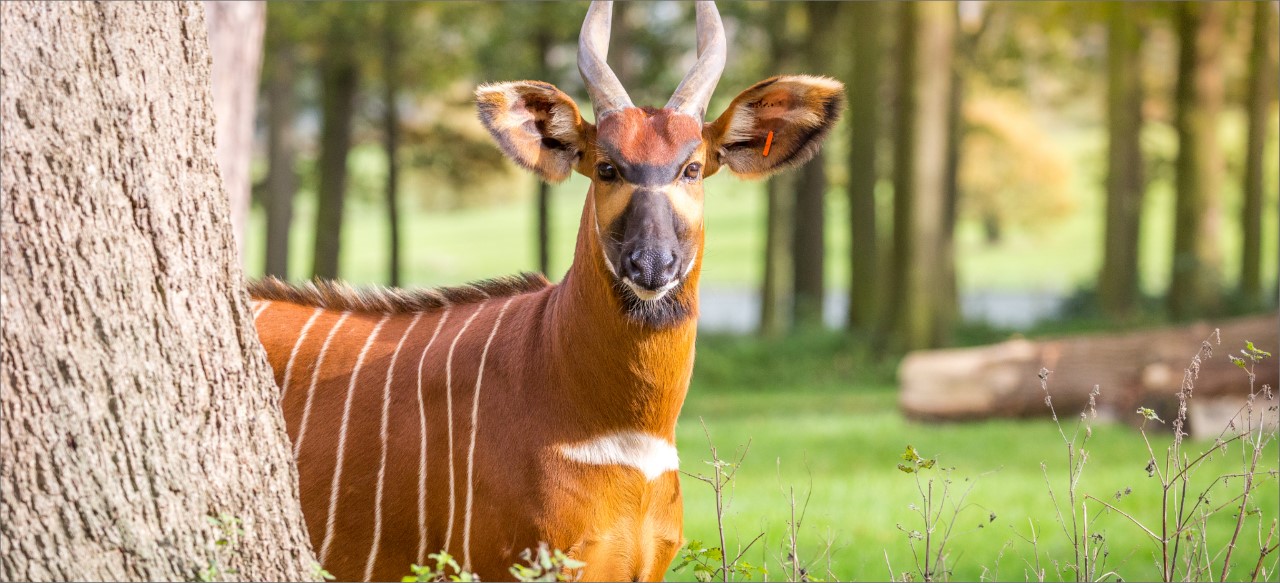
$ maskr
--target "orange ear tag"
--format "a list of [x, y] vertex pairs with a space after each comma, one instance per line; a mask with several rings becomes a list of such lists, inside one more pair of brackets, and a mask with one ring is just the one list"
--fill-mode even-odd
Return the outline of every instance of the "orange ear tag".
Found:
[[773, 131], [769, 131], [766, 139], [766, 143], [764, 147], [763, 154], [764, 157], [768, 157], [774, 133]]

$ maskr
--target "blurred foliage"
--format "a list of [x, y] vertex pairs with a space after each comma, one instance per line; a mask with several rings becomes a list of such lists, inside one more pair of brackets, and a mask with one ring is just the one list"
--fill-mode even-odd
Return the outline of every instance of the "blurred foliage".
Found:
[[[425, 229], [466, 237], [438, 223], [486, 224], [486, 220], [455, 218], [432, 223], [434, 212], [522, 202], [535, 193], [534, 179], [503, 158], [475, 119], [472, 91], [481, 83], [523, 79], [551, 81], [580, 103], [584, 117], [593, 118], [576, 66], [577, 34], [588, 2], [464, 2], [438, 2], [269, 4], [264, 75], [272, 76], [274, 56], [292, 51], [300, 147], [300, 205], [316, 188], [315, 162], [319, 127], [317, 62], [336, 37], [360, 67], [353, 148], [349, 159], [352, 225], [362, 225], [355, 238], [377, 237], [382, 212], [368, 209], [381, 204], [385, 158], [379, 153], [384, 103], [381, 35], [399, 38], [399, 107], [404, 128], [400, 153], [403, 196], [410, 233]], [[1089, 289], [1099, 250], [1106, 160], [1105, 117], [1106, 13], [1105, 2], [974, 2], [961, 4], [958, 73], [963, 86], [957, 238], [962, 289], [978, 285], [1058, 290]], [[1143, 290], [1155, 298], [1167, 270], [1168, 215], [1178, 143], [1173, 124], [1172, 90], [1177, 76], [1177, 40], [1171, 3], [1140, 3], [1144, 126], [1141, 135], [1149, 188], [1141, 258]], [[686, 2], [616, 3], [609, 60], [637, 103], [662, 106], [695, 58], [693, 4]], [[793, 45], [812, 28], [801, 5], [763, 2], [720, 2], [729, 44], [727, 67], [709, 109], [714, 116], [743, 88], [778, 73], [811, 73], [816, 70]], [[1224, 238], [1234, 238], [1243, 154], [1242, 100], [1247, 78], [1251, 5], [1232, 2], [1227, 8], [1223, 69], [1228, 105], [1221, 127], [1228, 172], [1224, 190]], [[732, 241], [732, 257], [710, 257], [708, 279], [750, 286], [759, 272], [758, 248], [763, 220], [722, 206], [756, 209], [758, 186], [719, 177], [708, 187], [725, 194], [707, 199], [709, 217], [734, 216], [733, 232], [719, 231], [714, 242]], [[900, 102], [893, 85], [898, 41], [885, 33], [888, 57], [881, 80], [848, 79], [850, 40], [846, 33], [826, 37], [830, 70], [848, 84], [877, 82], [885, 109], [880, 126], [878, 216], [883, 229], [891, 215], [891, 111]], [[489, 264], [485, 250], [458, 254], [449, 243], [423, 240], [433, 255], [429, 259], [409, 257], [411, 279], [435, 282], [456, 275], [440, 265], [474, 265], [479, 275], [496, 275], [510, 268]], [[1277, 162], [1274, 128], [1267, 151], [1264, 256], [1268, 274], [1274, 272]], [[832, 187], [828, 211], [839, 215], [847, 173], [844, 163], [850, 128], [839, 127], [825, 145]], [[846, 227], [830, 228], [830, 281], [843, 281]], [[577, 180], [555, 189], [573, 200], [555, 204], [572, 231], [579, 204], [586, 184]], [[1005, 243], [973, 245], [974, 234], [994, 227]], [[895, 22], [900, 7], [887, 3], [885, 23]], [[1057, 263], [1055, 274], [1026, 267], [1036, 264]], [[1235, 269], [1234, 244], [1227, 243], [1229, 272]], [[571, 249], [572, 234], [557, 233], [560, 244]], [[507, 222], [523, 225], [531, 220], [520, 214]], [[1072, 255], [1045, 259], [1062, 249], [1072, 249]], [[1085, 305], [1092, 300], [1083, 292], [1075, 300]], [[296, 219], [295, 232], [310, 228]]]
[[1075, 209], [1075, 202], [1067, 185], [1071, 178], [1068, 160], [1034, 118], [1026, 104], [1006, 93], [972, 97], [963, 104], [963, 114], [967, 128], [962, 146], [964, 153], [959, 176], [962, 212], [974, 219], [1029, 227], [1062, 219]]

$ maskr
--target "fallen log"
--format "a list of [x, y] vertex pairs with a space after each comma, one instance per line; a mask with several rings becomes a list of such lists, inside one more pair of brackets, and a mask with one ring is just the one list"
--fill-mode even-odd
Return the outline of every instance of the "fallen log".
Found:
[[[1074, 416], [1087, 407], [1095, 385], [1100, 390], [1096, 398], [1099, 415], [1134, 422], [1138, 406], [1153, 409], [1164, 420], [1177, 414], [1177, 396], [1186, 369], [1206, 342], [1213, 355], [1202, 359], [1189, 406], [1212, 403], [1221, 409], [1221, 398], [1241, 399], [1250, 393], [1249, 376], [1229, 360], [1228, 355], [1239, 355], [1247, 340], [1258, 348], [1277, 355], [1278, 313], [1260, 316], [1119, 334], [1104, 334], [1040, 340], [1016, 339], [983, 347], [921, 351], [908, 354], [899, 367], [900, 406], [907, 417], [926, 420], [958, 420], [1049, 415], [1039, 375], [1042, 368], [1051, 371], [1046, 382], [1058, 415]], [[1264, 384], [1276, 387], [1280, 378], [1280, 359], [1274, 356], [1257, 363], [1255, 387], [1260, 391]]]

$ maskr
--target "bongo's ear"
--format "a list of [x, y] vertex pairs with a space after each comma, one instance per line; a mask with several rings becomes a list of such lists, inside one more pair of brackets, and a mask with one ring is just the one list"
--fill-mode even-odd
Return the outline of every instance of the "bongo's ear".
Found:
[[559, 182], [568, 177], [592, 136], [593, 126], [584, 121], [575, 102], [552, 84], [536, 81], [518, 81], [482, 85], [475, 93], [480, 120], [506, 155], [520, 165], [534, 172], [548, 182]]
[[845, 104], [843, 84], [831, 78], [801, 75], [775, 77], [758, 83], [737, 96], [722, 115], [703, 129], [709, 151], [716, 153], [708, 158], [718, 167], [707, 169], [709, 175], [723, 165], [744, 178], [760, 178], [804, 163], [815, 155], [829, 131], [837, 122]]

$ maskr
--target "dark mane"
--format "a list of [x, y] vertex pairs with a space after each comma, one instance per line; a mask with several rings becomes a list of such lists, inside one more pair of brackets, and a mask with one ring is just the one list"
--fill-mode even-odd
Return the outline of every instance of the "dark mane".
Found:
[[357, 288], [340, 281], [316, 280], [300, 285], [295, 285], [270, 277], [249, 282], [247, 288], [252, 299], [259, 300], [280, 301], [333, 310], [372, 313], [409, 313], [434, 310], [456, 305], [476, 303], [491, 298], [512, 296], [541, 290], [552, 285], [543, 275], [535, 273], [522, 273], [518, 275], [490, 279], [460, 286], [414, 289], [389, 288], [380, 286]]

